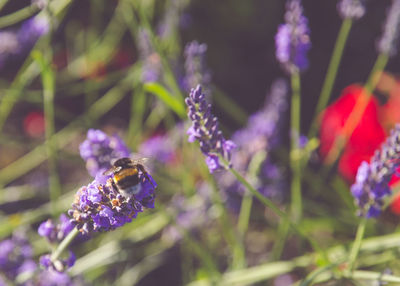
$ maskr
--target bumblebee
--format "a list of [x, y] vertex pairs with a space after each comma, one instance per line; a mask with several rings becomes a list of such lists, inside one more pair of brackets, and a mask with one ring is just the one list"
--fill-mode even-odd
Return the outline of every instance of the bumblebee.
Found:
[[146, 159], [144, 158], [135, 160], [127, 157], [118, 159], [114, 162], [112, 167], [108, 170], [103, 173], [105, 175], [109, 175], [113, 174], [112, 184], [125, 198], [131, 197], [139, 193], [141, 189], [139, 174], [139, 170], [152, 184], [148, 174], [144, 167], [143, 163]]

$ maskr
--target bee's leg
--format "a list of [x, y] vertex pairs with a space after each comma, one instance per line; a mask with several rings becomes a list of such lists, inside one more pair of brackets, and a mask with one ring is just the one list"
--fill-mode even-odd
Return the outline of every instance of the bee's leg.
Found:
[[137, 167], [143, 174], [153, 187], [154, 188], [155, 188], [154, 183], [153, 185], [152, 181], [149, 176], [143, 165], [139, 164], [138, 163]]
[[111, 185], [115, 191], [116, 190], [119, 194], [120, 193], [118, 188], [114, 180], [111, 180]]

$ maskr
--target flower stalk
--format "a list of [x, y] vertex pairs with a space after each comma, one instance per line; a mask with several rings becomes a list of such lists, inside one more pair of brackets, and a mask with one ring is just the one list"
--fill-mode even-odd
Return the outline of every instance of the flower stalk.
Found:
[[57, 260], [60, 256], [68, 247], [79, 233], [79, 232], [78, 228], [75, 227], [63, 240], [58, 246], [55, 250], [51, 255], [51, 261], [53, 262], [57, 261]]
[[351, 29], [353, 21], [349, 18], [343, 19], [343, 21], [337, 38], [331, 59], [329, 64], [328, 69], [318, 101], [315, 113], [314, 120], [311, 126], [309, 133], [309, 138], [314, 137], [318, 129], [319, 121], [318, 115], [324, 110], [327, 105], [329, 101], [333, 86], [334, 85], [338, 70], [346, 43], [348, 38], [349, 33]]

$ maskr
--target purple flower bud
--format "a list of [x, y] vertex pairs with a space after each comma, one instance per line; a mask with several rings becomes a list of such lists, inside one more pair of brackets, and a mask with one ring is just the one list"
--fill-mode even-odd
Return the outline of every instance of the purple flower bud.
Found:
[[396, 174], [396, 170], [400, 164], [400, 125], [396, 125], [396, 127], [392, 130], [390, 135], [385, 142], [372, 158], [369, 164], [365, 161], [360, 164], [357, 174], [355, 183], [351, 187], [351, 192], [359, 209], [359, 214], [368, 218], [374, 217], [378, 216], [384, 204], [384, 198], [390, 195], [392, 192], [388, 184], [393, 174]]
[[75, 264], [76, 258], [75, 254], [71, 251], [69, 251], [69, 256], [65, 259], [59, 259], [55, 261], [51, 261], [51, 255], [49, 254], [42, 255], [39, 259], [39, 264], [46, 270], [51, 271], [64, 272]]
[[347, 19], [352, 19], [357, 20], [361, 18], [365, 13], [365, 7], [364, 0], [342, 0], [338, 3], [337, 8], [339, 13], [342, 18]]
[[39, 261], [40, 265], [47, 269], [51, 267], [52, 264], [51, 259], [51, 255], [49, 254], [48, 254], [41, 256], [39, 259]]
[[39, 228], [38, 229], [38, 234], [41, 236], [46, 237], [49, 242], [54, 243], [62, 241], [69, 233], [74, 227], [74, 225], [73, 225], [65, 214], [61, 214], [59, 218], [59, 223], [56, 224], [50, 219], [40, 224]]
[[210, 173], [212, 173], [217, 170], [221, 169], [222, 167], [219, 162], [219, 157], [215, 155], [210, 155], [206, 157], [206, 163], [210, 171]]
[[311, 47], [310, 37], [309, 36], [310, 32], [308, 26], [308, 20], [304, 16], [300, 0], [289, 0], [287, 3], [287, 10], [285, 16], [286, 23], [279, 26], [278, 31], [275, 37], [276, 49], [276, 57], [285, 69], [285, 70], [291, 74], [306, 69], [308, 66], [307, 52]]
[[38, 229], [38, 234], [41, 236], [46, 237], [50, 237], [52, 233], [55, 228], [54, 224], [53, 224], [52, 220], [48, 219], [50, 220], [44, 221], [46, 222], [41, 223]]

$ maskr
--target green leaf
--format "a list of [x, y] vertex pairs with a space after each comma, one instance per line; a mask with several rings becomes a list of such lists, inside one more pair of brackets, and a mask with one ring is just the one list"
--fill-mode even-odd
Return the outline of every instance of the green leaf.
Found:
[[144, 86], [145, 91], [151, 93], [155, 95], [169, 107], [178, 115], [182, 118], [186, 118], [186, 109], [182, 101], [180, 100], [175, 96], [174, 96], [166, 89], [161, 85], [157, 83], [153, 82], [154, 83], [146, 83]]

